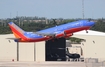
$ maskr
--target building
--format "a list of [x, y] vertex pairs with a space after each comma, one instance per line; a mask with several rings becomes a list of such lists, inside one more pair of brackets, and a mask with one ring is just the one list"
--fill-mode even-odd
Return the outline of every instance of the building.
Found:
[[[43, 40], [42, 42], [32, 43], [19, 43], [19, 54], [18, 55], [19, 61], [45, 61], [45, 44], [44, 46], [45, 42]], [[17, 61], [17, 43], [12, 40], [5, 39], [8, 38], [14, 38], [14, 35], [12, 34], [6, 34], [4, 35], [0, 35], [0, 61], [13, 61], [11, 60]]]
[[86, 41], [81, 42], [81, 46], [83, 54], [83, 55], [85, 59], [90, 58], [98, 59], [99, 63], [101, 61], [105, 61], [105, 55], [104, 51], [105, 45], [105, 40], [104, 42], [105, 38], [105, 33], [104, 32], [100, 32], [96, 31], [88, 30], [88, 33], [85, 32], [87, 31], [84, 31], [78, 32], [73, 35], [73, 37], [84, 39]]
[[[3, 34], [5, 35], [0, 35], [0, 61], [17, 61], [17, 55], [20, 62], [21, 61], [45, 61], [45, 43], [44, 41], [40, 42], [32, 43], [19, 43], [19, 48], [18, 52], [20, 53], [17, 53], [17, 43], [12, 40], [5, 39], [7, 38], [11, 38], [15, 36], [12, 34]], [[100, 61], [104, 61], [105, 59], [105, 54], [104, 50], [105, 46], [105, 34], [104, 32], [100, 32], [96, 31], [88, 30], [88, 33], [85, 32], [87, 31], [81, 31], [73, 34], [75, 35], [71, 36], [74, 37], [84, 39], [83, 43], [82, 41], [81, 44], [74, 44], [76, 45], [71, 44], [68, 42], [68, 46], [70, 44], [70, 45], [69, 49], [70, 53], [78, 53], [86, 59], [92, 58], [97, 59], [98, 59], [99, 63]]]

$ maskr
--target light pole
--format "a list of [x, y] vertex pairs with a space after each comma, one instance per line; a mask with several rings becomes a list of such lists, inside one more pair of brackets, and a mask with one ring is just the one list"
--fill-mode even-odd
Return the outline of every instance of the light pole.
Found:
[[82, 0], [82, 14], [84, 20], [84, 0]]

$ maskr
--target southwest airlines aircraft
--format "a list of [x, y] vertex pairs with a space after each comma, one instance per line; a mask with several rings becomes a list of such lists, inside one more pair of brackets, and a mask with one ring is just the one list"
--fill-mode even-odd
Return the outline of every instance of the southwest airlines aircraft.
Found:
[[80, 20], [78, 21], [72, 22], [65, 24], [64, 24], [50, 28], [42, 30], [35, 32], [27, 32], [23, 30], [16, 25], [12, 22], [9, 23], [9, 25], [12, 31], [16, 38], [10, 38], [15, 40], [15, 42], [34, 42], [45, 41], [50, 40], [54, 38], [58, 38], [65, 37], [65, 38], [69, 37], [73, 35], [73, 33], [83, 30], [86, 30], [87, 33], [88, 28], [89, 30], [91, 26], [92, 27], [95, 23], [96, 22], [85, 20]]

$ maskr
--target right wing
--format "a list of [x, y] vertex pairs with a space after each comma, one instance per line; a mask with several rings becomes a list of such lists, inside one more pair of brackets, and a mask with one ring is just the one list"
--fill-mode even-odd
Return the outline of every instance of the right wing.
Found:
[[38, 35], [44, 36], [55, 37], [56, 34], [54, 33], [49, 33], [37, 32], [32, 32]]
[[54, 37], [55, 39], [56, 35], [63, 33], [65, 32], [62, 31], [55, 31], [51, 33], [45, 32], [32, 32], [34, 33], [41, 36], [50, 37]]

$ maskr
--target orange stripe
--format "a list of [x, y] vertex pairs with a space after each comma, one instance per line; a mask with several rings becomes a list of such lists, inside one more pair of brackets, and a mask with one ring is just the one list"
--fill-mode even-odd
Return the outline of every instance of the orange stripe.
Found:
[[13, 33], [16, 38], [22, 38], [14, 32]]

